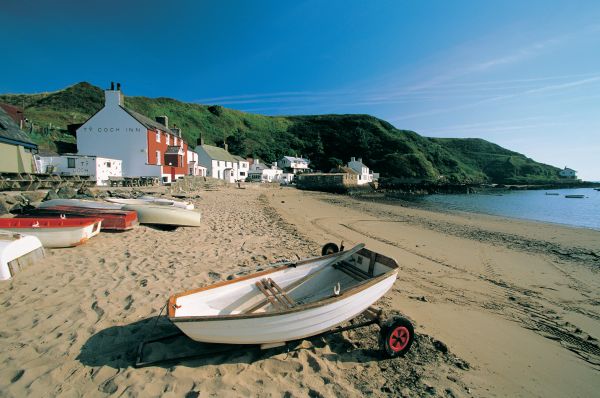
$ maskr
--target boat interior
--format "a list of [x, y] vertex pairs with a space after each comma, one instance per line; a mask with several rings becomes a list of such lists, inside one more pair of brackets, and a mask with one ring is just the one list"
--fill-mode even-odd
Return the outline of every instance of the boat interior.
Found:
[[171, 305], [169, 315], [173, 318], [203, 316], [241, 315], [285, 311], [333, 297], [342, 295], [349, 290], [396, 269], [397, 263], [390, 258], [361, 247], [353, 249], [353, 253], [349, 250], [322, 257], [300, 261], [274, 270], [250, 275], [234, 280], [182, 293], [171, 298]]

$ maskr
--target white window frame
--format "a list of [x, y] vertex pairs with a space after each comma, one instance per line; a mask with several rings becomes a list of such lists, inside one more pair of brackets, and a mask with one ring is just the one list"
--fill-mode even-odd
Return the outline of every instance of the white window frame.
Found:
[[156, 142], [160, 143], [161, 141], [161, 135], [160, 130], [157, 130], [156, 135]]
[[170, 145], [170, 136], [171, 138], [170, 134], [167, 134], [166, 137], [166, 144], [169, 145]]
[[161, 159], [161, 154], [160, 150], [156, 150], [156, 163], [157, 165], [161, 165], [162, 164]]
[[177, 146], [178, 144], [178, 137], [175, 136], [174, 139], [174, 146]]

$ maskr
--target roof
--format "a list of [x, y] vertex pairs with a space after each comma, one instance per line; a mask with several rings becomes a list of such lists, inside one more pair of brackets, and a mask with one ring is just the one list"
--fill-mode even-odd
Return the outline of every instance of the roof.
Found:
[[297, 157], [285, 156], [282, 158], [289, 160], [291, 162], [303, 162], [308, 163], [310, 162], [306, 159]]
[[576, 172], [576, 170], [566, 167], [562, 170], [565, 171], [569, 171]]
[[0, 141], [15, 145], [20, 145], [29, 148], [36, 149], [37, 145], [32, 141], [26, 133], [22, 131], [19, 127], [8, 114], [4, 109], [0, 108]]
[[0, 103], [0, 108], [4, 109], [5, 112], [12, 118], [15, 123], [20, 123], [21, 120], [25, 120], [24, 114], [22, 109], [16, 106], [4, 103]]
[[359, 173], [353, 169], [349, 167], [341, 166], [339, 166], [330, 170], [330, 173], [344, 173], [349, 174], [358, 175]]
[[224, 149], [219, 147], [204, 144], [200, 146], [208, 155], [211, 159], [224, 161], [237, 162], [238, 160], [232, 155]]
[[232, 155], [234, 159], [236, 159], [238, 161], [248, 162], [247, 159], [237, 155]]
[[173, 134], [171, 130], [162, 124], [143, 115], [125, 107], [121, 105], [121, 108], [127, 112], [131, 116], [146, 127], [151, 130], [159, 130]]

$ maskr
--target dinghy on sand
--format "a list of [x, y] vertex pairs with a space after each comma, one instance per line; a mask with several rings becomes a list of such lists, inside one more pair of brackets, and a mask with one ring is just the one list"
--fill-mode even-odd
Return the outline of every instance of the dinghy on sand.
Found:
[[27, 235], [32, 235], [38, 238], [44, 247], [49, 248], [56, 248], [77, 246], [84, 243], [93, 236], [97, 235], [100, 231], [102, 220], [93, 218], [40, 218], [0, 218], [0, 230], [12, 231]]
[[[364, 248], [363, 243], [350, 250], [286, 264], [269, 270], [170, 296], [168, 303], [168, 317], [187, 336], [199, 342], [235, 344], [277, 344], [314, 336], [332, 329], [364, 312], [393, 286], [398, 273], [397, 263], [392, 259]], [[401, 333], [405, 340], [388, 338], [390, 342], [403, 342], [396, 346], [399, 351], [408, 349], [412, 340], [412, 327], [397, 326], [391, 333]]]
[[150, 224], [166, 230], [173, 230], [180, 226], [189, 227], [196, 227], [200, 226], [201, 215], [199, 211], [186, 210], [181, 208], [164, 206], [148, 205], [149, 204], [139, 205], [132, 204], [130, 205], [123, 205], [122, 210], [132, 210], [137, 212], [139, 222], [142, 224]]
[[46, 217], [56, 217], [63, 215], [69, 217], [83, 217], [102, 218], [101, 231], [124, 231], [132, 229], [138, 225], [137, 213], [134, 211], [106, 209], [98, 209], [81, 207], [67, 206], [54, 206], [41, 208], [31, 209], [25, 214], [18, 215], [19, 218]]
[[139, 198], [134, 199], [118, 198], [106, 198], [105, 200], [109, 202], [114, 203], [126, 205], [151, 205], [164, 206], [175, 207], [190, 210], [194, 210], [194, 205], [189, 202], [177, 201], [168, 199], [152, 197], [153, 196], [144, 196]]
[[9, 280], [18, 272], [25, 267], [34, 263], [38, 260], [44, 257], [44, 250], [39, 239], [34, 236], [28, 236], [13, 232], [4, 231], [0, 231], [0, 280]]

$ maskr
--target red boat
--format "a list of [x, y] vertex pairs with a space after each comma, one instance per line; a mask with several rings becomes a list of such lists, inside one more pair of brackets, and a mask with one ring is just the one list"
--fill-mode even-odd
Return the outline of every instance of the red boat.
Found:
[[0, 229], [18, 232], [25, 235], [32, 235], [37, 237], [41, 242], [44, 247], [53, 248], [76, 246], [83, 243], [100, 232], [102, 219], [89, 217], [81, 218], [68, 218], [62, 217], [11, 218], [0, 218]]
[[68, 217], [85, 217], [102, 218], [103, 220], [101, 227], [102, 230], [123, 231], [131, 229], [138, 225], [137, 213], [135, 211], [111, 209], [93, 208], [89, 208], [70, 206], [51, 206], [53, 207], [38, 208], [29, 210], [27, 214], [17, 216], [21, 218], [43, 217], [48, 216], [48, 217], [64, 215]]

